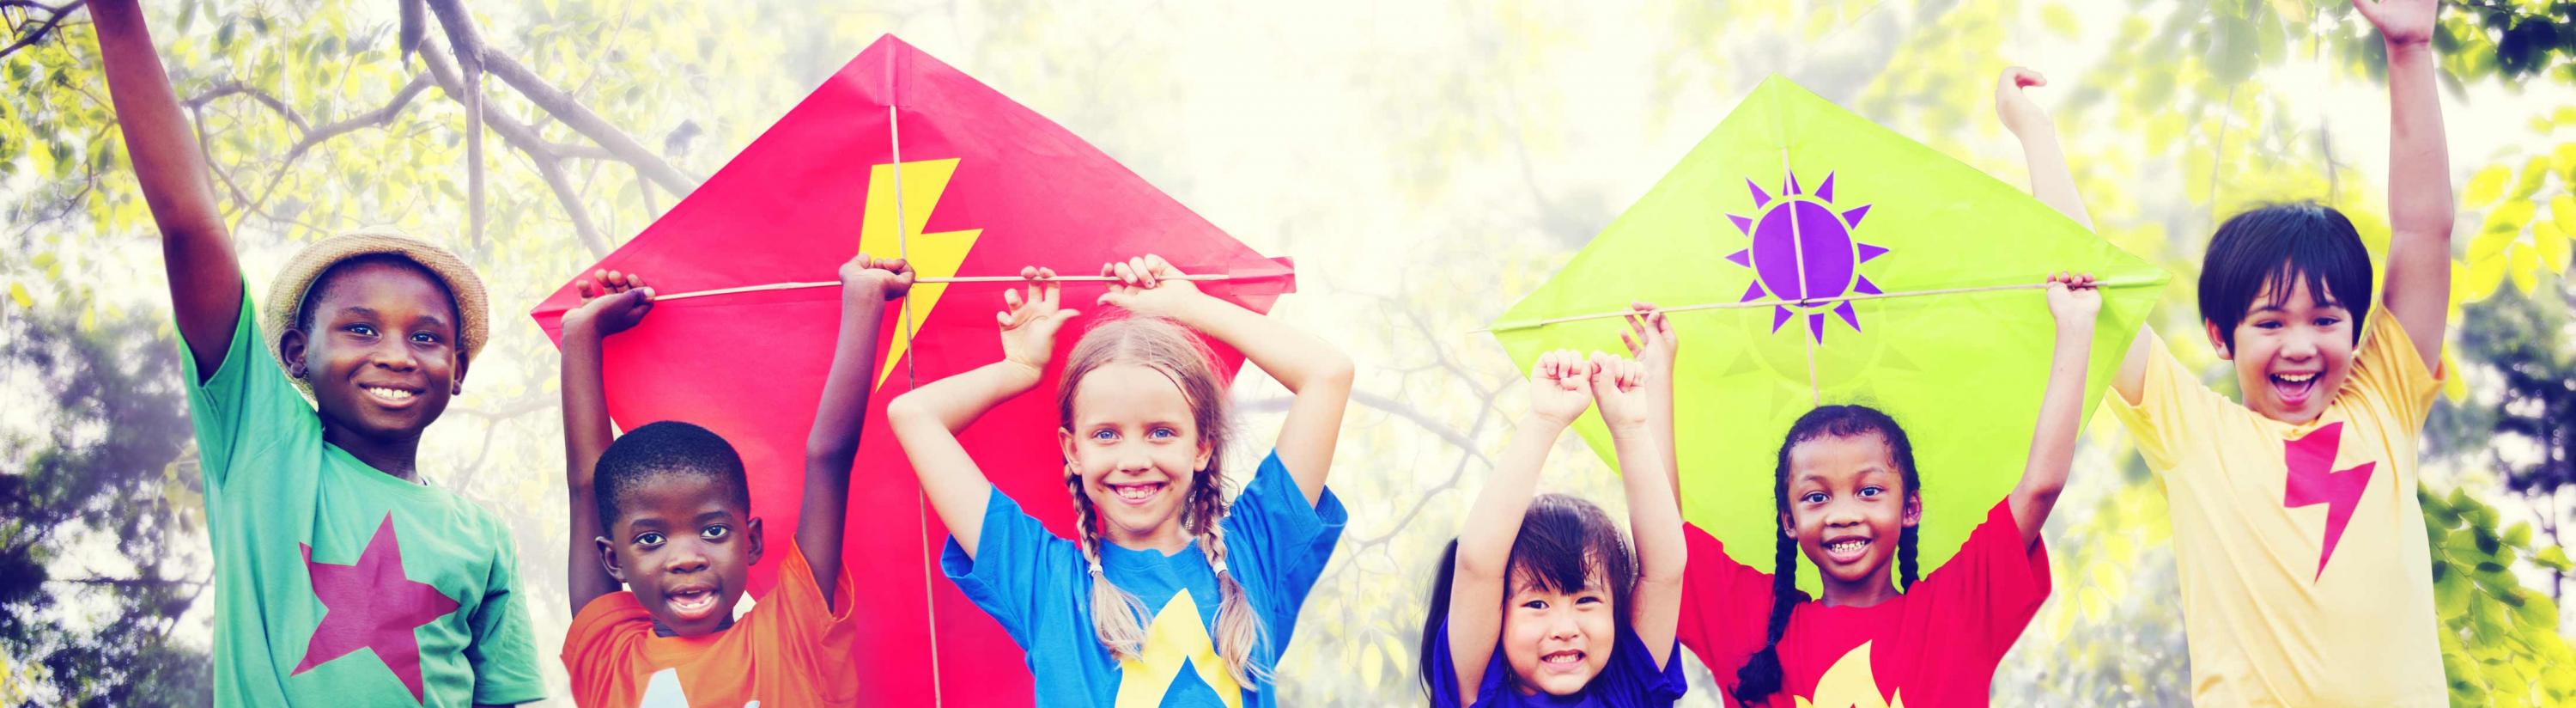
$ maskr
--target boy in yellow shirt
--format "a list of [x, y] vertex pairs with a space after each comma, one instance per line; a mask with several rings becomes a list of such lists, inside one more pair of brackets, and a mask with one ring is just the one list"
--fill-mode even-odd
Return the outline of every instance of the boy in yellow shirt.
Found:
[[[2352, 224], [2334, 209], [2313, 204], [2274, 205], [2238, 214], [2219, 227], [2207, 249], [2197, 291], [2208, 341], [2236, 370], [2242, 403], [2202, 385], [2150, 330], [2142, 328], [2115, 379], [2113, 410], [2130, 430], [2169, 498], [2196, 704], [2207, 706], [2442, 706], [2448, 701], [2436, 624], [2428, 540], [2416, 494], [2418, 438], [2441, 381], [2440, 353], [2447, 308], [2453, 202], [2430, 41], [2439, 0], [2352, 0], [2386, 42], [2391, 109], [2390, 245], [2380, 312], [2373, 312], [2370, 258]], [[2037, 196], [2084, 222], [2047, 118], [2019, 95], [2038, 78], [2008, 73], [1997, 100], [2006, 123], [2024, 142]]]

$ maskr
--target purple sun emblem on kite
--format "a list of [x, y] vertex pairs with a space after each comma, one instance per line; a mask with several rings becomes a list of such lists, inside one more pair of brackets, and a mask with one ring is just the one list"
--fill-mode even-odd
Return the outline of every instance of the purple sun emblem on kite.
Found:
[[1841, 212], [1832, 205], [1834, 178], [1831, 172], [1812, 195], [1802, 194], [1795, 172], [1789, 172], [1782, 195], [1775, 198], [1748, 179], [1747, 184], [1759, 213], [1751, 217], [1728, 214], [1728, 218], [1752, 240], [1748, 248], [1726, 256], [1729, 261], [1753, 269], [1756, 277], [1740, 302], [1750, 302], [1767, 298], [1784, 301], [1776, 306], [1772, 331], [1776, 332], [1796, 314], [1805, 313], [1810, 336], [1821, 343], [1826, 309], [1859, 331], [1857, 315], [1846, 295], [1850, 293], [1879, 294], [1882, 290], [1858, 272], [1858, 265], [1888, 252], [1886, 248], [1858, 242], [1852, 234], [1870, 207], [1864, 204]]

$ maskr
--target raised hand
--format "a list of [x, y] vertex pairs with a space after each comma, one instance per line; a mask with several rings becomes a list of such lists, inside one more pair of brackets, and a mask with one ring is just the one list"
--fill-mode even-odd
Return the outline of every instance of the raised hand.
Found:
[[1550, 423], [1562, 426], [1569, 424], [1593, 403], [1593, 395], [1591, 381], [1592, 363], [1574, 350], [1557, 350], [1543, 354], [1532, 368], [1531, 377], [1532, 415]]
[[1024, 267], [1020, 276], [1028, 281], [1024, 289], [1005, 290], [1005, 310], [996, 314], [1006, 360], [1026, 367], [1042, 374], [1052, 354], [1055, 336], [1065, 322], [1079, 314], [1076, 310], [1059, 308], [1060, 285], [1054, 279], [1057, 274], [1050, 268]]
[[563, 316], [569, 330], [576, 323], [588, 324], [601, 338], [635, 327], [653, 309], [654, 293], [642, 275], [609, 270], [595, 270], [589, 279], [579, 281], [577, 289], [583, 303]]
[[1674, 369], [1678, 346], [1678, 342], [1671, 324], [1664, 313], [1651, 303], [1632, 303], [1632, 312], [1623, 318], [1629, 326], [1629, 331], [1621, 333], [1621, 340], [1636, 363], [1644, 365], [1646, 371], [1667, 379]]
[[1998, 79], [1995, 97], [1995, 105], [1998, 116], [2006, 128], [2017, 136], [2026, 137], [2037, 135], [2034, 131], [2054, 131], [2053, 120], [2025, 93], [2024, 88], [2047, 86], [2047, 79], [2038, 72], [2027, 68], [2016, 66], [2005, 69]]
[[1657, 409], [1647, 385], [1652, 375], [1646, 363], [1596, 351], [1586, 363], [1591, 371], [1588, 383], [1605, 421], [1614, 432], [1625, 430], [1641, 430]]
[[915, 279], [915, 272], [906, 260], [895, 258], [877, 258], [861, 253], [839, 267], [838, 277], [845, 290], [862, 285], [870, 286], [886, 300], [899, 299], [907, 294]]
[[2355, 8], [2382, 34], [2384, 42], [2391, 46], [2406, 46], [2423, 45], [2430, 41], [2438, 12], [2439, 0], [2351, 0]]
[[1099, 297], [1098, 304], [1123, 308], [1139, 314], [1179, 318], [1182, 305], [1204, 295], [1193, 282], [1179, 278], [1185, 274], [1158, 255], [1147, 254], [1124, 261], [1104, 264], [1100, 274], [1117, 279], [1109, 283], [1108, 291]]
[[2090, 326], [2098, 314], [2101, 304], [2101, 294], [2093, 276], [2089, 273], [2075, 274], [2061, 272], [2051, 275], [2047, 280], [2047, 302], [2056, 323], [2062, 329], [2072, 326]]

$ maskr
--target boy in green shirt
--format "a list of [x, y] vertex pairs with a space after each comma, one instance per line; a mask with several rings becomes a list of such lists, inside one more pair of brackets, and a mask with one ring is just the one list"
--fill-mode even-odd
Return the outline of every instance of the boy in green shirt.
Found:
[[187, 346], [188, 397], [199, 449], [215, 569], [214, 691], [217, 705], [477, 705], [526, 703], [544, 697], [512, 540], [501, 518], [451, 492], [421, 484], [414, 465], [421, 432], [461, 390], [467, 363], [485, 342], [488, 308], [480, 282], [453, 253], [391, 233], [353, 234], [325, 240], [298, 254], [272, 288], [266, 310], [254, 310], [185, 118], [159, 63], [135, 0], [98, 0], [90, 3], [112, 96], [140, 186], [161, 233], [178, 331]]

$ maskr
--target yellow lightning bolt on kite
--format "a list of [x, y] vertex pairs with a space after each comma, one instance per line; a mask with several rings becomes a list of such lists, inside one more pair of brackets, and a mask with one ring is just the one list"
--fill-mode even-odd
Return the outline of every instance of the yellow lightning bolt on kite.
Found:
[[[980, 237], [981, 229], [922, 233], [959, 164], [959, 159], [900, 162], [902, 172], [898, 180], [894, 164], [874, 165], [869, 177], [859, 250], [880, 257], [904, 255], [920, 278], [954, 277], [975, 241]], [[948, 285], [940, 283], [917, 283], [905, 298], [906, 315], [916, 326], [933, 312]], [[883, 360], [875, 383], [879, 386], [904, 358], [911, 343], [908, 335], [895, 338]], [[898, 207], [896, 183], [904, 185]], [[897, 229], [897, 214], [904, 223]]]

